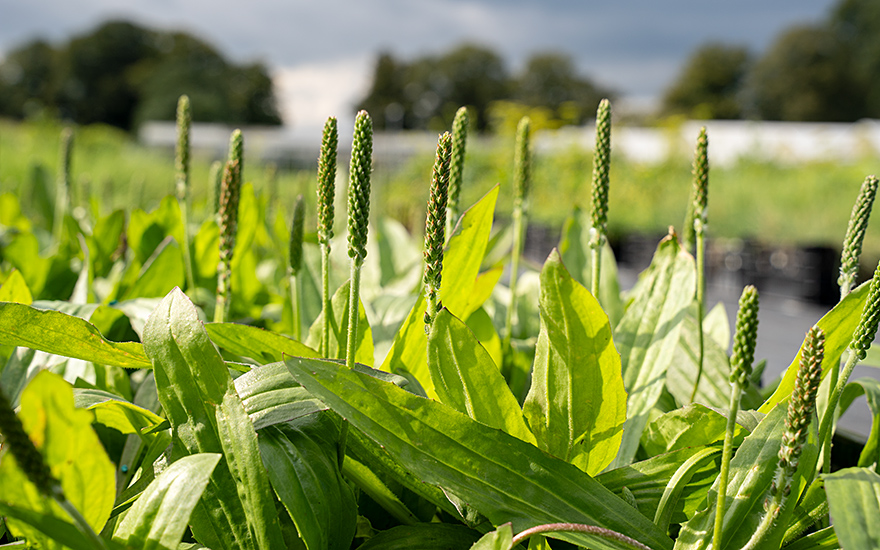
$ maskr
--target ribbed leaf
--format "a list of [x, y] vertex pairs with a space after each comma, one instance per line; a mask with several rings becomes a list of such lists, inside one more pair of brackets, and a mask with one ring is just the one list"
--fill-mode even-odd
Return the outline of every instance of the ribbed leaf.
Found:
[[823, 475], [833, 527], [841, 546], [848, 550], [866, 550], [880, 548], [880, 475], [868, 468], [848, 468], [834, 473]]
[[[394, 386], [326, 361], [295, 358], [285, 362], [297, 381], [384, 448], [386, 452], [426, 483], [440, 486], [467, 503], [497, 525], [511, 521], [517, 529], [559, 521], [579, 522], [599, 525], [634, 536], [657, 550], [671, 548], [671, 541], [646, 518], [579, 469], [509, 435], [481, 424], [439, 402], [419, 397]], [[583, 535], [559, 534], [559, 538], [598, 549], [618, 547], [603, 540]]]
[[535, 438], [526, 423], [518, 402], [511, 392], [497, 366], [468, 327], [444, 308], [435, 318], [432, 329], [428, 337], [427, 362], [435, 390], [443, 403], [483, 424], [499, 429], [524, 441], [535, 444]]
[[320, 357], [318, 352], [302, 343], [283, 335], [257, 327], [233, 323], [207, 323], [205, 327], [210, 338], [218, 347], [234, 354], [252, 359], [262, 364], [282, 361], [284, 356]]
[[479, 537], [479, 532], [462, 525], [438, 523], [418, 523], [420, 524], [399, 526], [380, 532], [358, 547], [358, 550], [470, 550]]
[[540, 299], [541, 327], [536, 348], [531, 388], [522, 408], [541, 448], [549, 453], [575, 465], [590, 475], [598, 474], [615, 458], [621, 441], [623, 424], [626, 420], [626, 396], [621, 375], [620, 356], [614, 346], [608, 317], [588, 290], [570, 276], [555, 249], [545, 263], [541, 275]]
[[352, 492], [339, 471], [339, 431], [330, 415], [326, 413], [311, 416], [289, 424], [281, 424], [269, 427], [259, 432], [259, 445], [274, 491], [291, 517], [307, 550], [347, 550], [350, 546], [355, 533], [357, 514], [357, 506]]
[[143, 550], [176, 550], [187, 527], [193, 509], [207, 486], [209, 478], [221, 458], [219, 454], [204, 453], [187, 456], [173, 463], [148, 485], [145, 490], [115, 529], [112, 540]]
[[[483, 304], [471, 302], [472, 294], [489, 238], [499, 188], [496, 186], [473, 206], [465, 212], [450, 239], [444, 255], [443, 277], [440, 292], [440, 302], [454, 315], [463, 320]], [[421, 295], [396, 335], [381, 369], [400, 374], [408, 373], [416, 378], [429, 397], [437, 398], [427, 365], [427, 340], [424, 330], [424, 314], [426, 307], [425, 297]]]
[[674, 358], [678, 346], [682, 323], [694, 298], [695, 286], [695, 268], [693, 258], [682, 249], [675, 235], [661, 240], [650, 266], [642, 275], [633, 293], [632, 300], [615, 331], [615, 343], [621, 354], [624, 384], [628, 391], [627, 418], [620, 450], [614, 463], [618, 466], [630, 463], [634, 456], [649, 413], [661, 395], [666, 379], [666, 373]]
[[203, 496], [193, 512], [191, 522], [194, 535], [199, 541], [215, 550], [238, 548], [252, 549], [276, 547], [282, 541], [277, 515], [265, 513], [272, 502], [253, 427], [236, 393], [226, 365], [209, 338], [198, 317], [195, 307], [179, 289], [174, 289], [159, 305], [150, 317], [144, 331], [144, 348], [153, 363], [160, 401], [171, 425], [174, 444], [172, 458], [201, 453], [221, 453], [225, 456], [213, 473]]
[[22, 304], [5, 302], [0, 304], [0, 344], [26, 347], [37, 350], [100, 364], [135, 369], [152, 367], [140, 343], [128, 342], [116, 343], [105, 339], [94, 325], [78, 317], [55, 311], [46, 311]]

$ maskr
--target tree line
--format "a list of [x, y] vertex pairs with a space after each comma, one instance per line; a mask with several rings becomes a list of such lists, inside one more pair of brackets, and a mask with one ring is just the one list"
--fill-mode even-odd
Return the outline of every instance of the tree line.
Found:
[[880, 118], [880, 3], [875, 0], [840, 0], [825, 20], [815, 24], [794, 26], [784, 31], [761, 56], [757, 56], [744, 47], [716, 43], [703, 45], [693, 53], [677, 80], [664, 94], [662, 110], [666, 114], [679, 114], [697, 118], [848, 122], [866, 118]]
[[124, 21], [112, 21], [56, 47], [43, 40], [33, 40], [10, 52], [0, 67], [0, 116], [20, 118], [44, 114], [70, 120], [80, 124], [105, 123], [129, 130], [145, 120], [173, 120], [178, 97], [185, 93], [191, 97], [193, 119], [197, 121], [242, 124], [281, 124], [271, 79], [265, 66], [260, 63], [241, 65], [231, 63], [209, 44], [185, 32], [157, 31]]

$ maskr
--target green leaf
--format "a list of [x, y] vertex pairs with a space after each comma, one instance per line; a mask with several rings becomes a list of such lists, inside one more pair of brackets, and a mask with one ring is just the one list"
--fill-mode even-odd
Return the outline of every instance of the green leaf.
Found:
[[164, 296], [173, 288], [183, 286], [185, 280], [182, 250], [179, 245], [172, 237], [168, 237], [159, 244], [140, 269], [135, 282], [118, 299], [123, 300], [131, 300], [137, 298], [152, 298]]
[[[649, 424], [643, 436], [642, 444], [650, 457], [688, 447], [693, 447], [710, 444], [723, 439], [725, 435], [727, 419], [724, 415], [697, 403], [676, 409], [657, 418]], [[749, 431], [738, 425], [734, 434], [741, 439]]]
[[178, 243], [183, 242], [183, 229], [180, 210], [177, 200], [173, 195], [168, 195], [162, 199], [159, 205], [154, 211], [148, 213], [138, 208], [130, 212], [128, 230], [126, 236], [129, 248], [134, 252], [137, 262], [142, 265], [146, 263], [149, 258], [166, 238], [170, 236]]
[[471, 548], [471, 550], [511, 550], [512, 546], [512, 540], [513, 536], [511, 523], [505, 523], [497, 528], [496, 530], [488, 533], [479, 539]]
[[833, 526], [829, 526], [801, 538], [784, 547], [787, 550], [838, 550], [841, 546], [835, 533]]
[[283, 356], [319, 357], [318, 352], [302, 343], [283, 335], [254, 326], [232, 323], [207, 323], [205, 327], [212, 341], [219, 347], [239, 356], [251, 358], [261, 364], [283, 361]]
[[[331, 299], [332, 313], [330, 324], [331, 334], [329, 340], [329, 358], [336, 359], [345, 359], [347, 346], [350, 293], [351, 280], [348, 280], [336, 291]], [[372, 331], [362, 302], [359, 299], [358, 323], [357, 327], [355, 359], [356, 362], [370, 366], [374, 365], [374, 352]], [[313, 349], [319, 348], [323, 332], [323, 318], [324, 312], [321, 312], [310, 328], [306, 344]]]
[[340, 474], [338, 449], [340, 433], [329, 413], [324, 413], [301, 419], [294, 423], [280, 424], [263, 429], [259, 433], [260, 450], [275, 492], [289, 514], [308, 550], [347, 550], [351, 545], [355, 532], [357, 513], [357, 506], [352, 491]]
[[545, 263], [541, 273], [540, 298], [541, 327], [536, 348], [531, 387], [524, 404], [523, 410], [541, 449], [574, 465], [592, 476], [599, 473], [615, 458], [621, 441], [623, 424], [626, 420], [626, 396], [621, 375], [620, 356], [615, 349], [608, 317], [590, 292], [571, 277], [555, 249]]
[[[58, 375], [45, 371], [38, 374], [22, 393], [19, 416], [26, 431], [42, 454], [54, 477], [59, 480], [67, 498], [80, 512], [93, 529], [99, 532], [109, 517], [116, 491], [115, 470], [91, 426], [93, 414], [74, 407], [72, 387]], [[49, 514], [67, 522], [68, 516], [55, 502], [42, 495], [20, 470], [12, 456], [6, 453], [0, 461], [0, 500], [9, 505], [44, 514]], [[9, 522], [10, 528], [35, 543], [46, 540], [37, 531], [16, 522]], [[61, 548], [56, 543], [48, 548]]]
[[[40, 540], [53, 542], [44, 542], [42, 548], [67, 548], [71, 550], [95, 550], [93, 543], [66, 519], [62, 519], [54, 515], [15, 506], [11, 506], [0, 501], [0, 516], [4, 516], [22, 524], [26, 524], [45, 538]], [[109, 550], [118, 550], [122, 548], [114, 543], [105, 541]], [[12, 542], [11, 548], [21, 548]], [[35, 542], [33, 538], [28, 542]], [[4, 544], [1, 548], [8, 546]]]
[[[578, 206], [564, 222], [559, 247], [560, 254], [572, 277], [585, 287], [590, 289], [592, 278], [592, 266], [590, 245], [592, 225], [588, 213], [582, 211]], [[611, 247], [606, 243], [602, 249], [601, 267], [598, 299], [609, 318], [612, 326], [616, 326], [624, 314], [624, 306], [620, 296], [617, 266]]]
[[126, 434], [139, 434], [142, 430], [161, 423], [163, 418], [151, 411], [133, 404], [105, 391], [93, 389], [74, 389], [74, 402], [76, 407], [88, 409], [94, 413], [96, 422], [117, 430]]
[[101, 218], [96, 222], [91, 235], [86, 239], [93, 272], [94, 277], [106, 277], [114, 263], [114, 254], [120, 246], [122, 234], [124, 230], [125, 220], [125, 212], [119, 208], [107, 216]]
[[[544, 453], [532, 445], [479, 423], [441, 403], [414, 395], [396, 387], [330, 362], [312, 359], [294, 358], [285, 363], [297, 381], [384, 448], [387, 453], [427, 484], [439, 485], [484, 515], [496, 526], [511, 521], [518, 530], [537, 525], [562, 521], [592, 524], [634, 535], [657, 550], [671, 548], [671, 541], [646, 518], [579, 469]], [[601, 549], [617, 547], [601, 539], [578, 534], [558, 534], [564, 540]]]
[[[857, 326], [868, 295], [869, 280], [852, 291], [830, 311], [815, 324], [826, 333], [824, 365], [834, 365], [839, 363], [843, 352], [847, 347]], [[796, 356], [784, 374], [774, 393], [768, 398], [758, 410], [767, 414], [775, 405], [789, 396], [793, 390], [803, 348], [803, 343]], [[831, 369], [822, 369], [823, 380]]]
[[693, 300], [695, 289], [695, 268], [693, 258], [682, 249], [676, 237], [671, 235], [661, 241], [650, 266], [642, 275], [633, 293], [632, 300], [615, 331], [615, 342], [621, 354], [624, 384], [628, 391], [627, 418], [620, 450], [614, 463], [618, 466], [628, 464], [633, 459], [650, 411], [659, 399], [666, 381], [666, 373], [675, 357], [678, 346], [682, 323]]
[[130, 546], [147, 550], [175, 550], [180, 543], [188, 524], [191, 513], [205, 489], [211, 475], [221, 458], [220, 454], [203, 453], [191, 455], [180, 459], [172, 464], [150, 483], [116, 528], [113, 535], [113, 540]]
[[839, 407], [841, 416], [847, 410], [855, 398], [863, 394], [866, 396], [867, 402], [872, 414], [872, 427], [868, 438], [860, 454], [858, 466], [863, 467], [869, 467], [874, 463], [880, 464], [880, 381], [872, 378], [860, 378], [849, 383], [842, 392]]
[[842, 547], [848, 550], [866, 550], [880, 547], [880, 475], [866, 468], [848, 468], [834, 473], [823, 475], [833, 527]]
[[469, 550], [478, 539], [479, 532], [462, 525], [439, 523], [420, 523], [413, 525], [402, 525], [381, 532], [374, 536], [358, 547], [359, 550]]
[[[172, 426], [173, 459], [199, 453], [221, 453], [225, 456], [213, 473], [201, 500], [194, 510], [191, 519], [192, 532], [199, 541], [214, 549], [257, 549], [262, 541], [282, 540], [276, 515], [254, 515], [262, 512], [263, 500], [250, 501], [251, 495], [264, 485], [259, 475], [266, 476], [259, 457], [255, 432], [235, 391], [226, 365], [209, 338], [198, 317], [195, 307], [179, 289], [174, 289], [159, 305], [148, 320], [144, 330], [144, 348], [153, 363], [159, 398], [165, 413]], [[270, 498], [267, 493], [260, 498]]]
[[535, 444], [535, 437], [527, 426], [518, 402], [510, 391], [499, 369], [468, 327], [444, 308], [436, 317], [428, 337], [427, 362], [435, 390], [443, 403], [485, 425], [499, 429], [525, 442]]
[[[461, 319], [467, 319], [481, 304], [471, 303], [471, 296], [485, 252], [491, 230], [495, 205], [499, 190], [497, 185], [473, 206], [465, 212], [450, 239], [445, 253], [440, 292], [440, 301], [452, 314]], [[393, 344], [380, 369], [400, 374], [407, 373], [416, 378], [430, 398], [437, 398], [427, 365], [427, 340], [424, 329], [425, 297], [421, 295], [396, 335]]]
[[731, 342], [731, 335], [730, 322], [723, 302], [718, 302], [705, 316], [703, 320], [703, 329], [704, 335], [711, 339], [725, 352], [730, 346]]
[[500, 366], [502, 361], [501, 340], [494, 326], [492, 319], [482, 307], [472, 313], [466, 320], [466, 324], [471, 330], [489, 355], [496, 366]]
[[150, 362], [144, 354], [142, 344], [134, 342], [115, 343], [105, 339], [93, 325], [79, 318], [56, 311], [45, 311], [21, 304], [13, 303], [0, 303], [0, 344], [25, 347], [50, 353], [92, 362], [98, 364], [116, 366], [134, 369], [151, 367]]
[[14, 270], [0, 287], [0, 302], [14, 302], [26, 305], [31, 305], [33, 298], [31, 293], [24, 278], [19, 270]]
[[265, 427], [294, 419], [326, 409], [326, 405], [316, 399], [297, 383], [293, 379], [283, 363], [275, 363], [252, 369], [235, 380], [236, 389], [254, 425], [254, 429], [259, 430]]
[[[730, 475], [727, 490], [727, 501], [723, 524], [721, 550], [731, 550], [740, 548], [746, 544], [756, 530], [764, 514], [763, 504], [775, 472], [787, 415], [786, 404], [774, 408], [742, 443], [730, 463]], [[813, 477], [818, 456], [815, 414], [810, 427], [807, 441], [803, 446], [796, 471], [791, 483], [791, 495], [785, 500], [774, 530], [765, 541], [766, 547], [779, 547], [798, 498], [806, 488], [805, 476]], [[675, 546], [676, 550], [708, 549], [711, 545], [715, 517], [717, 486], [717, 479], [708, 496], [709, 506], [699, 512], [689, 521], [683, 525]]]

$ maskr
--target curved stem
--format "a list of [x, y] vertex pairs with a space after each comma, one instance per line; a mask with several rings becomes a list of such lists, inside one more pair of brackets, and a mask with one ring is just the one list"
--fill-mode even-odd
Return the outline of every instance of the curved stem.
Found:
[[536, 526], [525, 530], [513, 537], [512, 542], [512, 548], [534, 535], [547, 533], [562, 532], [582, 533], [601, 537], [613, 541], [622, 543], [636, 550], [652, 550], [651, 548], [634, 539], [613, 530], [591, 525], [570, 523], [555, 523]]
[[723, 522], [725, 512], [727, 487], [733, 448], [733, 436], [735, 428], [737, 414], [739, 409], [742, 387], [738, 382], [733, 382], [731, 389], [729, 409], [720, 471], [718, 479], [718, 486], [716, 504], [716, 511], [713, 535], [713, 548], [721, 549], [721, 541]]

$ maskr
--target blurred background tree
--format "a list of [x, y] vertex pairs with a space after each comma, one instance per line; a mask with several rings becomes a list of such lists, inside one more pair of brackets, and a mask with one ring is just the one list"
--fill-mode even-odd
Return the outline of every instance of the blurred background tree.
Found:
[[749, 70], [752, 60], [747, 48], [714, 43], [710, 43], [699, 48], [690, 57], [677, 81], [666, 92], [662, 101], [664, 111], [669, 114], [682, 114], [692, 118], [705, 119], [737, 119], [743, 117], [741, 96], [743, 83]]
[[272, 84], [266, 68], [262, 64], [238, 65], [230, 63], [210, 45], [191, 35], [180, 32], [155, 31], [124, 21], [112, 21], [56, 47], [42, 41], [31, 42], [11, 52], [0, 66], [0, 115], [18, 118], [37, 116], [41, 113], [68, 119], [80, 124], [105, 123], [128, 130], [147, 120], [174, 120], [177, 98], [186, 92], [192, 99], [194, 121], [237, 124], [281, 124]]

